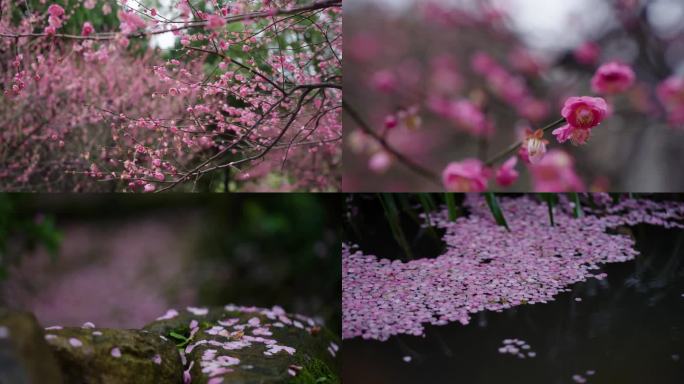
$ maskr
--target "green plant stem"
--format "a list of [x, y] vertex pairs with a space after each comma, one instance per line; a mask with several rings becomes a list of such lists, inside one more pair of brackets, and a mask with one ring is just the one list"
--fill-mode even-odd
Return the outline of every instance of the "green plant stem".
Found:
[[504, 216], [495, 194], [491, 192], [487, 192], [485, 195], [485, 199], [495, 220], [498, 225], [503, 226], [510, 232], [510, 229]]
[[448, 210], [448, 216], [450, 221], [455, 221], [458, 216], [458, 213], [455, 201], [455, 197], [453, 193], [445, 193], [445, 199], [447, 204]]

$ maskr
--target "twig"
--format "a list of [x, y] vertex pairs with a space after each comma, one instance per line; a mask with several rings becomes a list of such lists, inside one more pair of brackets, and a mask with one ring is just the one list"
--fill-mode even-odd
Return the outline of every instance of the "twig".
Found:
[[[485, 165], [489, 166], [493, 165], [499, 161], [500, 161], [512, 153], [518, 150], [523, 143], [523, 139], [522, 141], [517, 142], [512, 145], [489, 160], [485, 162]], [[544, 133], [553, 128], [565, 122], [565, 118], [561, 118], [552, 123], [542, 128], [541, 128]]]
[[343, 100], [343, 108], [347, 113], [364, 132], [374, 138], [383, 148], [387, 152], [393, 155], [398, 161], [402, 163], [408, 168], [427, 179], [436, 184], [441, 185], [439, 177], [431, 171], [415, 163], [406, 157], [393, 147], [381, 136], [372, 129], [349, 104], [348, 102]]

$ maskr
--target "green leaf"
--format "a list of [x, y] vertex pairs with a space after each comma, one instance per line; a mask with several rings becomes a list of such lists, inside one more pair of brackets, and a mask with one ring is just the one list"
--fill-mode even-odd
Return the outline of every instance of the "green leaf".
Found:
[[423, 209], [423, 210], [427, 224], [431, 229], [433, 226], [432, 221], [430, 218], [430, 214], [432, 210], [430, 206], [430, 203], [426, 196], [427, 195], [420, 193], [422, 194], [418, 194], [418, 199]]
[[551, 226], [555, 226], [553, 210], [554, 205], [557, 203], [557, 194], [553, 193], [540, 193], [539, 196], [541, 200], [546, 202], [547, 204], [549, 217]]
[[579, 197], [579, 193], [571, 193], [571, 195], [574, 205], [574, 216], [575, 218], [579, 218], [583, 216], [583, 213]]
[[445, 199], [447, 204], [449, 220], [451, 221], [455, 221], [458, 216], [458, 212], [455, 201], [455, 197], [453, 193], [445, 193]]
[[498, 225], [503, 226], [509, 231], [510, 230], [497, 199], [494, 193], [490, 192], [484, 193], [486, 201], [495, 220]]
[[185, 336], [175, 332], [174, 331], [170, 331], [169, 334], [169, 336], [175, 339], [183, 341], [187, 340], [189, 339]]
[[394, 237], [397, 242], [401, 247], [408, 258], [413, 260], [413, 256], [409, 245], [400, 224], [399, 212], [393, 195], [388, 193], [384, 193], [380, 195], [380, 200], [385, 212], [386, 219], [387, 219]]

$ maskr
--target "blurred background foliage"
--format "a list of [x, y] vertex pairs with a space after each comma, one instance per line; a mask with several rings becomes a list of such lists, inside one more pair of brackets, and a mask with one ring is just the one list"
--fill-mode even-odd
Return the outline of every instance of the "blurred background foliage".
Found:
[[15, 209], [14, 199], [10, 195], [0, 194], [0, 280], [7, 278], [7, 271], [9, 266], [20, 261], [18, 255], [24, 250], [30, 250], [34, 249], [38, 246], [42, 246], [54, 257], [57, 253], [61, 240], [61, 233], [55, 228], [54, 217], [36, 214], [32, 217], [25, 216], [16, 212]]
[[[168, 298], [159, 306], [240, 304], [269, 307], [279, 304], [288, 310], [322, 318], [336, 333], [340, 328], [340, 220], [343, 198], [339, 195], [289, 194], [237, 195], [232, 196], [173, 194], [152, 196], [92, 195], [5, 195], [0, 196], [0, 244], [13, 252], [2, 258], [4, 267], [10, 259], [17, 270], [10, 268], [8, 278], [0, 282], [0, 306], [4, 297], [14, 306], [41, 306], [46, 301], [63, 300], [48, 295], [48, 287], [73, 286], [62, 280], [85, 279], [85, 284], [107, 284], [104, 279], [128, 279], [129, 273], [122, 268], [136, 269], [135, 276], [146, 276], [151, 290], [158, 290], [160, 295], [184, 289], [188, 294], [175, 295], [188, 300]], [[24, 240], [43, 245], [57, 257], [46, 266], [37, 268], [35, 262], [45, 263], [46, 258], [19, 247]], [[162, 261], [153, 268], [167, 270], [157, 282], [149, 266], [135, 266], [141, 256]], [[126, 242], [103, 250], [88, 245], [88, 237], [97, 239], [104, 232], [108, 242]], [[130, 308], [144, 308], [146, 300], [157, 297], [150, 291], [148, 297], [130, 297]], [[50, 314], [60, 309], [49, 306], [43, 310], [36, 310], [38, 318], [61, 319]], [[36, 284], [27, 294], [8, 296], [17, 289], [32, 282]], [[153, 238], [131, 239], [130, 231], [142, 234], [163, 233]], [[101, 268], [99, 274], [108, 276], [86, 279], [93, 268]], [[149, 232], [145, 223], [151, 223], [164, 230]], [[117, 232], [117, 228], [131, 227], [127, 235]], [[140, 256], [128, 248], [145, 249]], [[137, 291], [128, 296], [148, 296]], [[112, 261], [118, 257], [124, 259], [123, 264]], [[171, 290], [162, 279], [171, 280]], [[59, 249], [59, 240], [63, 237], [63, 247]], [[86, 239], [77, 235], [86, 232]], [[116, 271], [115, 265], [125, 266]]]

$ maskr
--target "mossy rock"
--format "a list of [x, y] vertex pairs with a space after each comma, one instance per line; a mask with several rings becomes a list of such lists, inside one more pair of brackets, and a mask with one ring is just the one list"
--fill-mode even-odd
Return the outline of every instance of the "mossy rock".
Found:
[[98, 328], [64, 328], [47, 330], [46, 338], [53, 350], [67, 382], [71, 384], [125, 384], [182, 383], [182, 372], [183, 368], [178, 350], [173, 342], [161, 338], [158, 334], [140, 330], [96, 329]]
[[336, 357], [339, 341], [334, 334], [310, 318], [301, 315], [285, 313], [279, 306], [269, 309], [228, 305], [223, 308], [195, 308], [180, 311], [172, 318], [155, 321], [143, 329], [159, 333], [169, 338], [174, 338], [186, 356], [186, 378], [193, 384], [233, 383], [237, 384], [266, 383], [339, 383], [339, 367]]
[[60, 384], [64, 382], [58, 363], [49, 346], [45, 341], [43, 331], [32, 314], [12, 311], [0, 308], [0, 384]]

